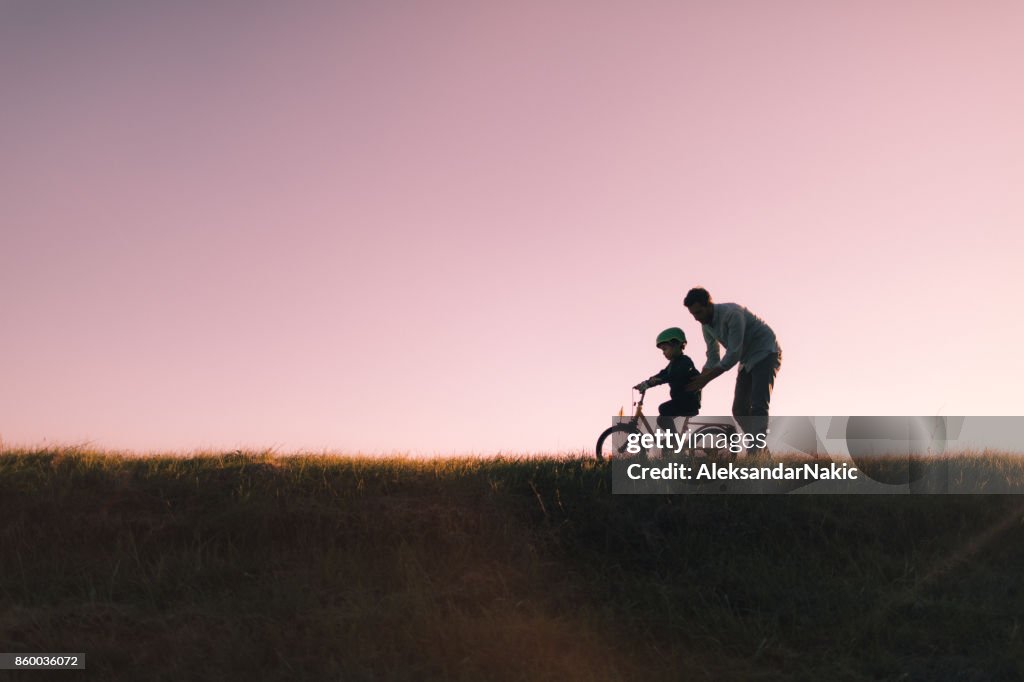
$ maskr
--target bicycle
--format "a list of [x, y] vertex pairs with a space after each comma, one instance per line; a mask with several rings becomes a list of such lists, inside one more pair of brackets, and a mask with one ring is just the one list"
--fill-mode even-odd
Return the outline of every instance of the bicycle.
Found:
[[[686, 434], [693, 425], [697, 426], [692, 432], [689, 442], [700, 441], [700, 447], [686, 446], [677, 454], [674, 447], [662, 448], [662, 458], [677, 456], [686, 461], [697, 462], [702, 458], [707, 462], [715, 462], [726, 463], [735, 461], [738, 453], [728, 445], [734, 441], [733, 435], [739, 432], [732, 423], [695, 422], [693, 417], [685, 417], [679, 434]], [[645, 434], [641, 427], [646, 427], [646, 433], [653, 437], [655, 431], [643, 413], [642, 408], [646, 391], [640, 391], [639, 400], [633, 403], [636, 408], [634, 415], [628, 420], [614, 425], [601, 433], [596, 443], [596, 457], [598, 461], [604, 461], [606, 457], [613, 458], [636, 457], [649, 460], [648, 448], [643, 446], [641, 437]], [[725, 437], [726, 447], [714, 445], [721, 442], [721, 436]], [[633, 451], [629, 451], [631, 434], [636, 436], [632, 445]], [[659, 448], [650, 448], [653, 452]], [[699, 434], [701, 438], [695, 438]]]

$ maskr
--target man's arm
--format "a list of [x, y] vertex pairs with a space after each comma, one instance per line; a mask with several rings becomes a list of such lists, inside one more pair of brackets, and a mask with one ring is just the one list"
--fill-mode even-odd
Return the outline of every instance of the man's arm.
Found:
[[742, 351], [745, 333], [745, 316], [742, 310], [736, 310], [725, 319], [726, 354], [719, 364], [723, 372], [727, 371], [738, 363]]
[[726, 356], [719, 360], [719, 343], [709, 332], [706, 325], [703, 329], [708, 349], [708, 360], [701, 375], [687, 385], [687, 390], [701, 390], [711, 381], [727, 371], [738, 362], [742, 348], [745, 326], [745, 321], [742, 314], [733, 312], [726, 313], [723, 309], [716, 309], [716, 313], [721, 311], [726, 340]]
[[726, 371], [720, 367], [709, 367], [702, 371], [700, 375], [687, 384], [686, 390], [693, 391], [702, 390], [708, 383], [722, 374]]
[[702, 325], [702, 331], [707, 350], [706, 355], [706, 361], [703, 369], [707, 369], [718, 365], [720, 361], [719, 348], [719, 344], [706, 325]]

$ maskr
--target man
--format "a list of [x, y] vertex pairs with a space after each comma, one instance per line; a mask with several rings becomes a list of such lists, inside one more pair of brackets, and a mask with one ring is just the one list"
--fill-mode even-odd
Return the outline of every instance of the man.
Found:
[[[700, 375], [687, 385], [688, 390], [700, 390], [713, 380], [739, 363], [732, 412], [744, 432], [757, 436], [767, 431], [770, 398], [776, 375], [781, 364], [782, 352], [772, 329], [762, 320], [746, 308], [734, 303], [713, 303], [709, 292], [702, 288], [693, 288], [685, 295], [684, 304], [696, 320], [700, 322], [707, 347], [707, 360]], [[726, 356], [719, 358], [719, 343], [726, 348]], [[751, 453], [754, 457], [760, 453], [756, 450]]]

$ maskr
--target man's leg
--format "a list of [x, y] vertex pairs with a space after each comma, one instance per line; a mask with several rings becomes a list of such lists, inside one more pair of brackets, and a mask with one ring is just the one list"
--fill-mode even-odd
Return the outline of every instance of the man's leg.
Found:
[[752, 379], [750, 372], [738, 368], [734, 396], [734, 401], [732, 407], [732, 413], [743, 430], [746, 431], [745, 418], [751, 414], [751, 401]]
[[761, 361], [751, 369], [750, 407], [749, 430], [745, 428], [746, 432], [756, 435], [761, 434], [766, 434], [768, 426], [769, 405], [775, 379], [781, 364], [781, 354], [775, 354]]
[[749, 433], [755, 427], [751, 423], [751, 406], [752, 376], [750, 372], [743, 369], [738, 369], [732, 409], [733, 415], [742, 432]]

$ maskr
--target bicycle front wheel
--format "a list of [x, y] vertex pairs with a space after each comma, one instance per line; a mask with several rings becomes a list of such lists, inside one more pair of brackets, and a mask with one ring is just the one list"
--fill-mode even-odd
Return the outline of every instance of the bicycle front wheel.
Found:
[[626, 452], [629, 445], [629, 436], [634, 433], [639, 437], [640, 431], [636, 425], [627, 423], [614, 425], [602, 432], [597, 441], [596, 448], [596, 457], [599, 462], [608, 459], [620, 458], [630, 456], [637, 456], [644, 459], [647, 454], [646, 449], [641, 446], [637, 438], [633, 448], [634, 452]]

